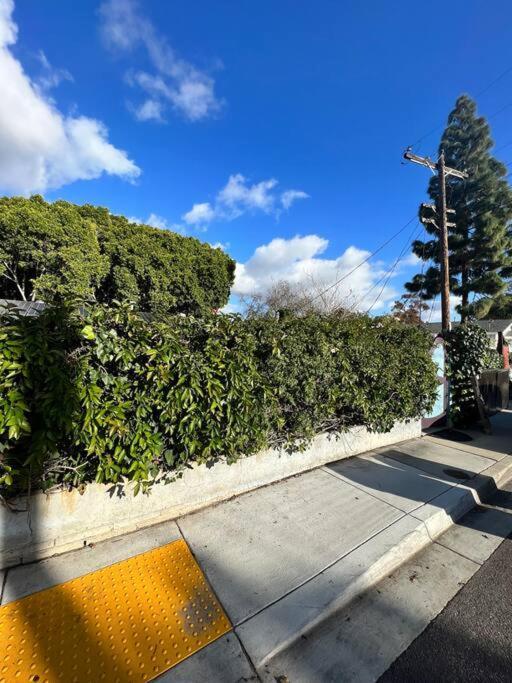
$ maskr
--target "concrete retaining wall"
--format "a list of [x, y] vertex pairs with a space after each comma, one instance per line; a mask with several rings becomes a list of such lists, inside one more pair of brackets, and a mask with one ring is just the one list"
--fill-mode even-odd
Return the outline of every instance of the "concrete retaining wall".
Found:
[[13, 504], [21, 512], [14, 512], [0, 506], [0, 568], [47, 557], [177, 517], [231, 497], [334, 461], [377, 448], [420, 436], [421, 430], [419, 422], [399, 423], [390, 432], [383, 434], [370, 433], [364, 428], [354, 428], [335, 439], [320, 434], [306, 451], [290, 454], [277, 450], [267, 450], [242, 459], [231, 465], [220, 462], [210, 469], [201, 464], [185, 471], [182, 478], [167, 484], [156, 484], [148, 495], [133, 496], [133, 487], [129, 484], [120, 492], [109, 485], [89, 484], [82, 495], [77, 491], [58, 491], [48, 494], [39, 492], [32, 496], [28, 507], [26, 498], [17, 499]]

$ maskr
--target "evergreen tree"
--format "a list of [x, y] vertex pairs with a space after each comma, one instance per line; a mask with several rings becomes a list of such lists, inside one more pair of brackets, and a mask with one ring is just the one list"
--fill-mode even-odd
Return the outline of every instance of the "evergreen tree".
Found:
[[495, 320], [512, 318], [512, 294], [509, 289], [508, 293], [501, 295], [494, 300], [491, 307], [484, 317], [486, 319]]
[[[455, 215], [449, 214], [449, 221], [456, 224], [448, 230], [449, 242], [450, 292], [462, 299], [458, 308], [462, 322], [470, 316], [483, 317], [507, 290], [507, 279], [512, 273], [512, 235], [510, 229], [512, 214], [512, 191], [506, 179], [507, 169], [489, 153], [493, 145], [489, 126], [484, 117], [477, 116], [475, 102], [465, 94], [458, 98], [440, 142], [439, 151], [444, 150], [447, 166], [467, 171], [469, 176], [465, 181], [451, 176], [446, 177], [448, 207], [455, 210]], [[433, 264], [425, 273], [415, 275], [411, 282], [406, 283], [406, 289], [426, 300], [434, 298], [440, 291], [440, 258], [437, 231], [433, 225], [426, 223], [426, 230], [434, 238], [426, 241], [416, 240], [413, 245], [413, 252], [424, 261], [432, 260]], [[428, 192], [432, 200], [437, 203], [439, 195], [438, 176], [433, 176], [429, 182]]]

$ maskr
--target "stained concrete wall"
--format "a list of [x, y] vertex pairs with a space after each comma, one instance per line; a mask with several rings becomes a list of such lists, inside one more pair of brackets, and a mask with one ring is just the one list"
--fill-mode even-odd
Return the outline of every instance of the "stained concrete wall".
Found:
[[28, 502], [25, 497], [12, 501], [12, 507], [20, 511], [14, 512], [4, 506], [0, 508], [0, 568], [50, 556], [180, 516], [240, 494], [331, 462], [367, 451], [421, 436], [420, 421], [399, 423], [388, 433], [370, 433], [364, 428], [354, 428], [336, 438], [319, 435], [305, 451], [290, 453], [278, 450], [266, 450], [242, 459], [231, 465], [221, 462], [210, 468], [200, 464], [184, 471], [182, 478], [173, 482], [155, 484], [148, 494], [133, 495], [133, 485], [127, 484], [121, 491], [109, 485], [89, 484], [81, 495], [77, 490], [34, 494]]

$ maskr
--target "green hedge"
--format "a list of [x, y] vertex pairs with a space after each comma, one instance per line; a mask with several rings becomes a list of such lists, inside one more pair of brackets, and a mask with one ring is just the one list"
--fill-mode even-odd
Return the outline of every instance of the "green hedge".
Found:
[[176, 313], [201, 314], [226, 305], [234, 278], [235, 263], [226, 253], [194, 238], [183, 236], [172, 231], [135, 223], [122, 216], [113, 215], [108, 209], [89, 205], [80, 206], [61, 200], [47, 203], [39, 194], [30, 198], [18, 197], [0, 197], [0, 298], [38, 300], [50, 303], [72, 298], [80, 298], [110, 304], [115, 300], [134, 302], [140, 310], [163, 314]]
[[472, 378], [478, 375], [486, 365], [491, 353], [487, 333], [475, 323], [465, 323], [456, 327], [448, 333], [446, 341], [448, 361], [447, 373], [450, 380], [450, 418], [456, 426], [469, 426], [475, 423], [479, 418]]
[[430, 355], [430, 337], [422, 331], [389, 318], [373, 319], [361, 315], [344, 319], [314, 316], [277, 321], [264, 319], [245, 320], [237, 316], [214, 316], [202, 319], [178, 315], [161, 322], [147, 322], [125, 304], [109, 308], [100, 305], [78, 312], [72, 307], [51, 307], [38, 317], [19, 317], [15, 312], [4, 316], [0, 325], [0, 482], [5, 496], [32, 487], [46, 487], [59, 483], [77, 487], [94, 480], [114, 483], [132, 479], [145, 489], [155, 478], [175, 476], [193, 462], [212, 464], [224, 457], [229, 462], [267, 446], [281, 445], [291, 450], [304, 447], [317, 432], [341, 432], [353, 425], [363, 425], [373, 431], [388, 431], [395, 421], [417, 418], [432, 405], [436, 389], [435, 370]]

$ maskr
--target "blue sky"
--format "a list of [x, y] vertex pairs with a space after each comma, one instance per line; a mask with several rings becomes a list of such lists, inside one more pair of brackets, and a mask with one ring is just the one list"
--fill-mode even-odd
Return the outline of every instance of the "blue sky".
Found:
[[[117, 0], [66, 2], [59, 0], [0, 0], [1, 83], [9, 83], [0, 102], [0, 192], [10, 195], [38, 191], [48, 198], [105, 205], [113, 212], [175, 228], [214, 244], [221, 243], [239, 264], [236, 291], [262, 290], [281, 279], [320, 290], [345, 274], [414, 216], [429, 179], [426, 169], [400, 163], [403, 150], [437, 125], [441, 128], [414, 148], [419, 154], [433, 153], [448, 113], [460, 93], [478, 94], [512, 64], [512, 6], [505, 1], [405, 2], [271, 1], [193, 0], [178, 2]], [[350, 297], [365, 310], [385, 286], [373, 310], [384, 311], [410, 275], [416, 271], [406, 244], [415, 223], [345, 281], [339, 296]], [[498, 148], [512, 141], [512, 71], [477, 98], [481, 113], [488, 116], [511, 104], [490, 120]], [[402, 250], [404, 257], [386, 283], [386, 274]], [[505, 162], [512, 160], [512, 144], [497, 155]]]

